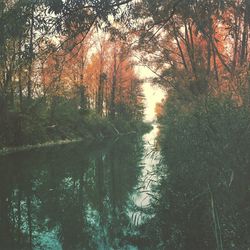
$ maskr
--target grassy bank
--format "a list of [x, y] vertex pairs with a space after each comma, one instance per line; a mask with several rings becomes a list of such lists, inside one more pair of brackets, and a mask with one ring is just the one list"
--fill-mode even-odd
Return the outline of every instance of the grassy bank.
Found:
[[[101, 117], [95, 113], [91, 113], [86, 116], [83, 120], [78, 120], [79, 124], [76, 124], [76, 121], [72, 122], [71, 127], [67, 126], [64, 124], [59, 124], [49, 127], [49, 130], [44, 131], [40, 131], [33, 130], [34, 134], [30, 134], [30, 138], [35, 138], [28, 141], [29, 137], [22, 144], [18, 145], [13, 144], [11, 145], [1, 145], [0, 150], [0, 156], [16, 152], [24, 151], [41, 148], [78, 142], [83, 142], [87, 144], [90, 144], [94, 142], [100, 142], [114, 138], [125, 136], [132, 134], [140, 135], [147, 132], [151, 129], [151, 125], [137, 120], [133, 120], [127, 121], [123, 119], [119, 118], [111, 121], [107, 118]], [[40, 135], [38, 136], [35, 135], [40, 133]]]
[[18, 152], [41, 148], [54, 146], [57, 145], [63, 145], [72, 143], [81, 142], [82, 140], [82, 138], [77, 138], [79, 139], [74, 139], [68, 140], [70, 139], [63, 140], [53, 141], [42, 143], [40, 143], [32, 145], [25, 145], [17, 147], [5, 147], [0, 150], [0, 156], [2, 156], [13, 153]]

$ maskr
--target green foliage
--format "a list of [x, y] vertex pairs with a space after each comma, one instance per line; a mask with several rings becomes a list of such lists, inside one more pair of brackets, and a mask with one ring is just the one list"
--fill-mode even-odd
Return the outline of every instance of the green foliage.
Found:
[[99, 115], [94, 111], [90, 111], [88, 115], [86, 116], [85, 121], [86, 125], [94, 138], [102, 140], [105, 137], [110, 137], [114, 135], [115, 133], [115, 132], [109, 121], [106, 117], [102, 117]]
[[155, 203], [156, 221], [156, 239], [169, 249], [246, 249], [249, 244], [250, 223], [245, 219], [250, 217], [249, 205], [250, 207], [249, 193], [250, 187], [249, 183], [250, 173], [249, 165], [250, 159], [250, 132], [249, 128], [250, 118], [250, 112], [247, 107], [240, 107], [233, 101], [226, 97], [215, 97], [194, 101], [188, 105], [184, 105], [175, 98], [170, 98], [165, 108], [165, 116], [161, 121], [162, 125], [160, 141], [165, 167], [161, 168], [161, 181], [155, 192], [157, 199]]
[[41, 143], [49, 141], [53, 141], [69, 139], [82, 138], [88, 141], [97, 140], [101, 141], [107, 138], [113, 137], [118, 135], [118, 133], [141, 132], [145, 132], [149, 129], [147, 125], [142, 122], [142, 120], [133, 119], [131, 115], [125, 120], [121, 114], [114, 121], [110, 121], [107, 117], [103, 117], [92, 110], [83, 111], [78, 108], [78, 103], [76, 99], [67, 99], [59, 96], [57, 97], [53, 97], [51, 102], [46, 102], [43, 100], [39, 99], [32, 101], [31, 106], [27, 112], [21, 113], [17, 111], [9, 112], [5, 115], [6, 119], [0, 121], [1, 132], [0, 133], [1, 142], [0, 146], [15, 146]]

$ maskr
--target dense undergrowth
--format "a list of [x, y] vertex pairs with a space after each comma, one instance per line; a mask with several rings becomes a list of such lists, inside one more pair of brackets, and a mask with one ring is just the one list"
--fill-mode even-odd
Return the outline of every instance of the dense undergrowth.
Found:
[[246, 249], [249, 244], [250, 223], [247, 219], [250, 215], [250, 187], [249, 183], [250, 173], [249, 163], [250, 159], [250, 132], [249, 128], [250, 120], [250, 112], [247, 106], [238, 104], [230, 98], [224, 96], [200, 98], [186, 104], [179, 100], [177, 96], [171, 96], [164, 107], [164, 115], [160, 118], [161, 132], [159, 139], [163, 159], [157, 172], [160, 177], [160, 183], [156, 185], [153, 192], [152, 207], [155, 216], [142, 227], [143, 234], [147, 236], [153, 246], [158, 246], [159, 249]]
[[[54, 110], [49, 109], [46, 103], [42, 104], [38, 100], [34, 100], [34, 106], [26, 113], [10, 111], [5, 115], [6, 119], [1, 121], [2, 130], [0, 133], [0, 148], [7, 147], [13, 147], [59, 141], [81, 139], [86, 142], [97, 141], [101, 141], [105, 139], [114, 137], [129, 133], [144, 133], [150, 129], [150, 125], [143, 123], [142, 119], [136, 119], [132, 117], [126, 117], [122, 114], [118, 115], [113, 119], [105, 116], [101, 116], [93, 110], [88, 110], [84, 111], [77, 109], [77, 103], [75, 103], [71, 100], [62, 100], [59, 102]], [[40, 105], [35, 105], [37, 101]]]

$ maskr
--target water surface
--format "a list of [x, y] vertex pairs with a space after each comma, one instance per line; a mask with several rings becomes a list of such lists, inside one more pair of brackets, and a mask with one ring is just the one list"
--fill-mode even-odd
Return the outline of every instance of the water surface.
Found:
[[154, 143], [158, 128], [154, 125], [154, 130], [142, 137], [128, 136], [109, 142], [105, 145], [94, 145], [88, 146], [83, 143], [77, 143], [14, 153], [0, 158], [0, 239], [1, 249], [35, 249], [58, 250], [63, 249], [67, 250], [74, 249], [138, 249], [130, 240], [137, 233], [136, 226], [141, 223], [143, 216], [141, 212], [137, 213], [137, 208], [148, 206], [150, 199], [148, 192], [150, 185], [150, 173], [156, 163], [149, 153], [154, 147]]

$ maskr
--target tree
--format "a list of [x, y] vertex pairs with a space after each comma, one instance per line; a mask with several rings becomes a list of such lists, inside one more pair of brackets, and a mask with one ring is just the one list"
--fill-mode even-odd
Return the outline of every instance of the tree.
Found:
[[[56, 1], [52, 0], [46, 1], [20, 1], [0, 0], [0, 24], [1, 28], [0, 49], [0, 108], [1, 118], [0, 122], [1, 134], [1, 144], [5, 145], [22, 144], [30, 140], [27, 132], [34, 130], [37, 125], [45, 122], [45, 107], [48, 102], [53, 106], [56, 102], [52, 100], [54, 95], [60, 94], [68, 88], [65, 82], [64, 89], [60, 87], [61, 82], [66, 80], [66, 75], [61, 75], [62, 68], [48, 68], [49, 65], [58, 66], [62, 67], [62, 61], [65, 60], [64, 67], [68, 67], [68, 71], [70, 70], [69, 66], [70, 60], [78, 69], [78, 73], [80, 68], [84, 68], [84, 54], [86, 54], [83, 48], [87, 43], [83, 47], [83, 41], [87, 42], [93, 28], [97, 26], [108, 29], [111, 25], [109, 19], [110, 16], [120, 16], [123, 11], [121, 7], [130, 3], [130, 0], [121, 1], [107, 0], [99, 2], [93, 1]], [[74, 85], [78, 96], [80, 109], [88, 109], [87, 96], [88, 90], [83, 87], [83, 74], [78, 75], [75, 71]], [[69, 59], [69, 55], [78, 54], [78, 56], [74, 56], [75, 61]], [[82, 47], [78, 53], [79, 43]], [[51, 74], [51, 79], [48, 78], [47, 74]], [[6, 133], [8, 127], [10, 132]], [[53, 79], [50, 84], [47, 82]], [[70, 76], [73, 77], [73, 71]], [[52, 106], [51, 110], [55, 110]], [[46, 127], [46, 125], [40, 127]]]
[[[144, 1], [135, 5], [135, 13], [140, 18], [146, 15], [150, 17], [147, 22], [142, 22], [142, 26], [138, 29], [141, 33], [141, 37], [138, 46], [142, 48], [146, 53], [142, 60], [158, 75], [158, 82], [171, 88], [188, 90], [191, 94], [196, 95], [210, 93], [217, 94], [221, 92], [231, 91], [237, 100], [245, 99], [242, 93], [242, 82], [247, 83], [248, 68], [241, 66], [246, 65], [249, 60], [246, 53], [248, 46], [246, 35], [249, 25], [248, 16], [245, 11], [249, 8], [247, 1], [213, 1], [209, 0], [197, 1], [177, 1], [155, 1], [151, 3], [148, 1]], [[141, 7], [141, 12], [137, 13], [139, 7]]]

